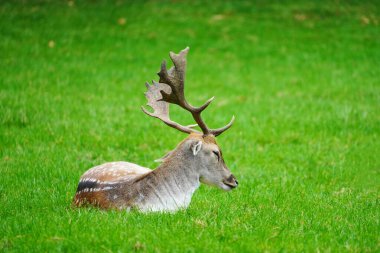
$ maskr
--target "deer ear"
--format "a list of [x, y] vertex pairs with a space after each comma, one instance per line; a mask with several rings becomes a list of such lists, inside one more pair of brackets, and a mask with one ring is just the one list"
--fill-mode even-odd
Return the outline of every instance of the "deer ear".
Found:
[[168, 153], [161, 158], [154, 160], [156, 162], [161, 163], [165, 161], [172, 153], [174, 151], [169, 151]]
[[196, 156], [198, 154], [202, 147], [202, 141], [197, 141], [199, 142], [195, 142], [191, 144], [191, 149], [194, 156]]

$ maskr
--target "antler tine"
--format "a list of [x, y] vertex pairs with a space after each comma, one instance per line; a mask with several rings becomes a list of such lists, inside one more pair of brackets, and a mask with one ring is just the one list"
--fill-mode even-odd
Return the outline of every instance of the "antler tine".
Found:
[[209, 105], [215, 98], [214, 96], [212, 97], [205, 102], [202, 106], [198, 107], [194, 107], [190, 105], [190, 106], [192, 110], [199, 113], [206, 109]]
[[212, 133], [215, 137], [220, 135], [221, 134], [225, 131], [229, 129], [232, 125], [235, 119], [235, 116], [233, 116], [231, 120], [226, 126], [216, 129], [211, 130], [211, 135]]

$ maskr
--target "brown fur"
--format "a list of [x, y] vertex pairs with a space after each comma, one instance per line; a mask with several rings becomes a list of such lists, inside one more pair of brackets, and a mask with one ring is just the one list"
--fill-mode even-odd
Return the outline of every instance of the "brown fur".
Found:
[[73, 201], [73, 204], [78, 207], [88, 206], [89, 205], [94, 206], [105, 209], [110, 208], [110, 204], [111, 204], [106, 197], [105, 193], [101, 191], [97, 192], [87, 192], [77, 193]]

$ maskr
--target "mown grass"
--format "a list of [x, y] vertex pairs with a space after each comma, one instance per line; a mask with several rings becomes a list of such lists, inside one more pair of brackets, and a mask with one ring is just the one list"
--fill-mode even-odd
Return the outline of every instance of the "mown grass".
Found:
[[[1, 1], [0, 6], [0, 174], [0, 251], [28, 252], [66, 251], [99, 252], [191, 252], [332, 251], [375, 252], [380, 250], [379, 202], [380, 62], [379, 5], [374, 1], [256, 2], [148, 1], [77, 2], [53, 1]], [[90, 167], [107, 161], [124, 160], [154, 168], [153, 160], [160, 157], [182, 140], [185, 136], [144, 115], [139, 108], [145, 104], [144, 82], [157, 78], [155, 73], [170, 50], [177, 51], [190, 45], [187, 81], [187, 95], [193, 104], [200, 104], [213, 95], [218, 98], [205, 114], [207, 122], [214, 127], [225, 124], [233, 113], [237, 118], [234, 127], [218, 139], [227, 163], [240, 182], [239, 188], [228, 193], [203, 186], [196, 193], [189, 209], [173, 214], [145, 214], [70, 208], [70, 204], [80, 175]], [[184, 123], [192, 123], [189, 116], [174, 108], [173, 118]]]

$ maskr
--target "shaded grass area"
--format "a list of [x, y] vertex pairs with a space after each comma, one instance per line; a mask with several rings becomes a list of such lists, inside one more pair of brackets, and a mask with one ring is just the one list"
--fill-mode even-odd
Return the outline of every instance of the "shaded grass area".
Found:
[[[5, 251], [83, 251], [120, 252], [131, 251], [182, 252], [317, 251], [379, 251], [379, 208], [380, 58], [379, 5], [370, 1], [273, 2], [269, 4], [265, 1], [225, 3], [221, 2], [179, 1], [90, 2], [86, 3], [37, 1], [17, 2], [0, 2], [0, 78], [0, 239], [0, 250]], [[140, 110], [140, 105], [145, 105], [144, 82], [157, 78], [155, 73], [170, 50], [177, 51], [190, 45], [187, 81], [187, 97], [196, 106], [215, 94], [216, 100], [204, 115], [212, 128], [225, 124], [234, 113], [237, 118], [234, 127], [219, 138], [226, 162], [239, 180], [239, 188], [228, 193], [202, 186], [196, 193], [189, 209], [173, 214], [147, 214], [101, 211], [94, 209], [72, 209], [70, 205], [79, 176], [90, 167], [108, 161], [126, 160], [154, 168], [153, 160], [163, 155], [185, 137], [156, 120], [147, 118]], [[173, 107], [173, 118], [185, 124], [192, 123], [189, 116]]]

